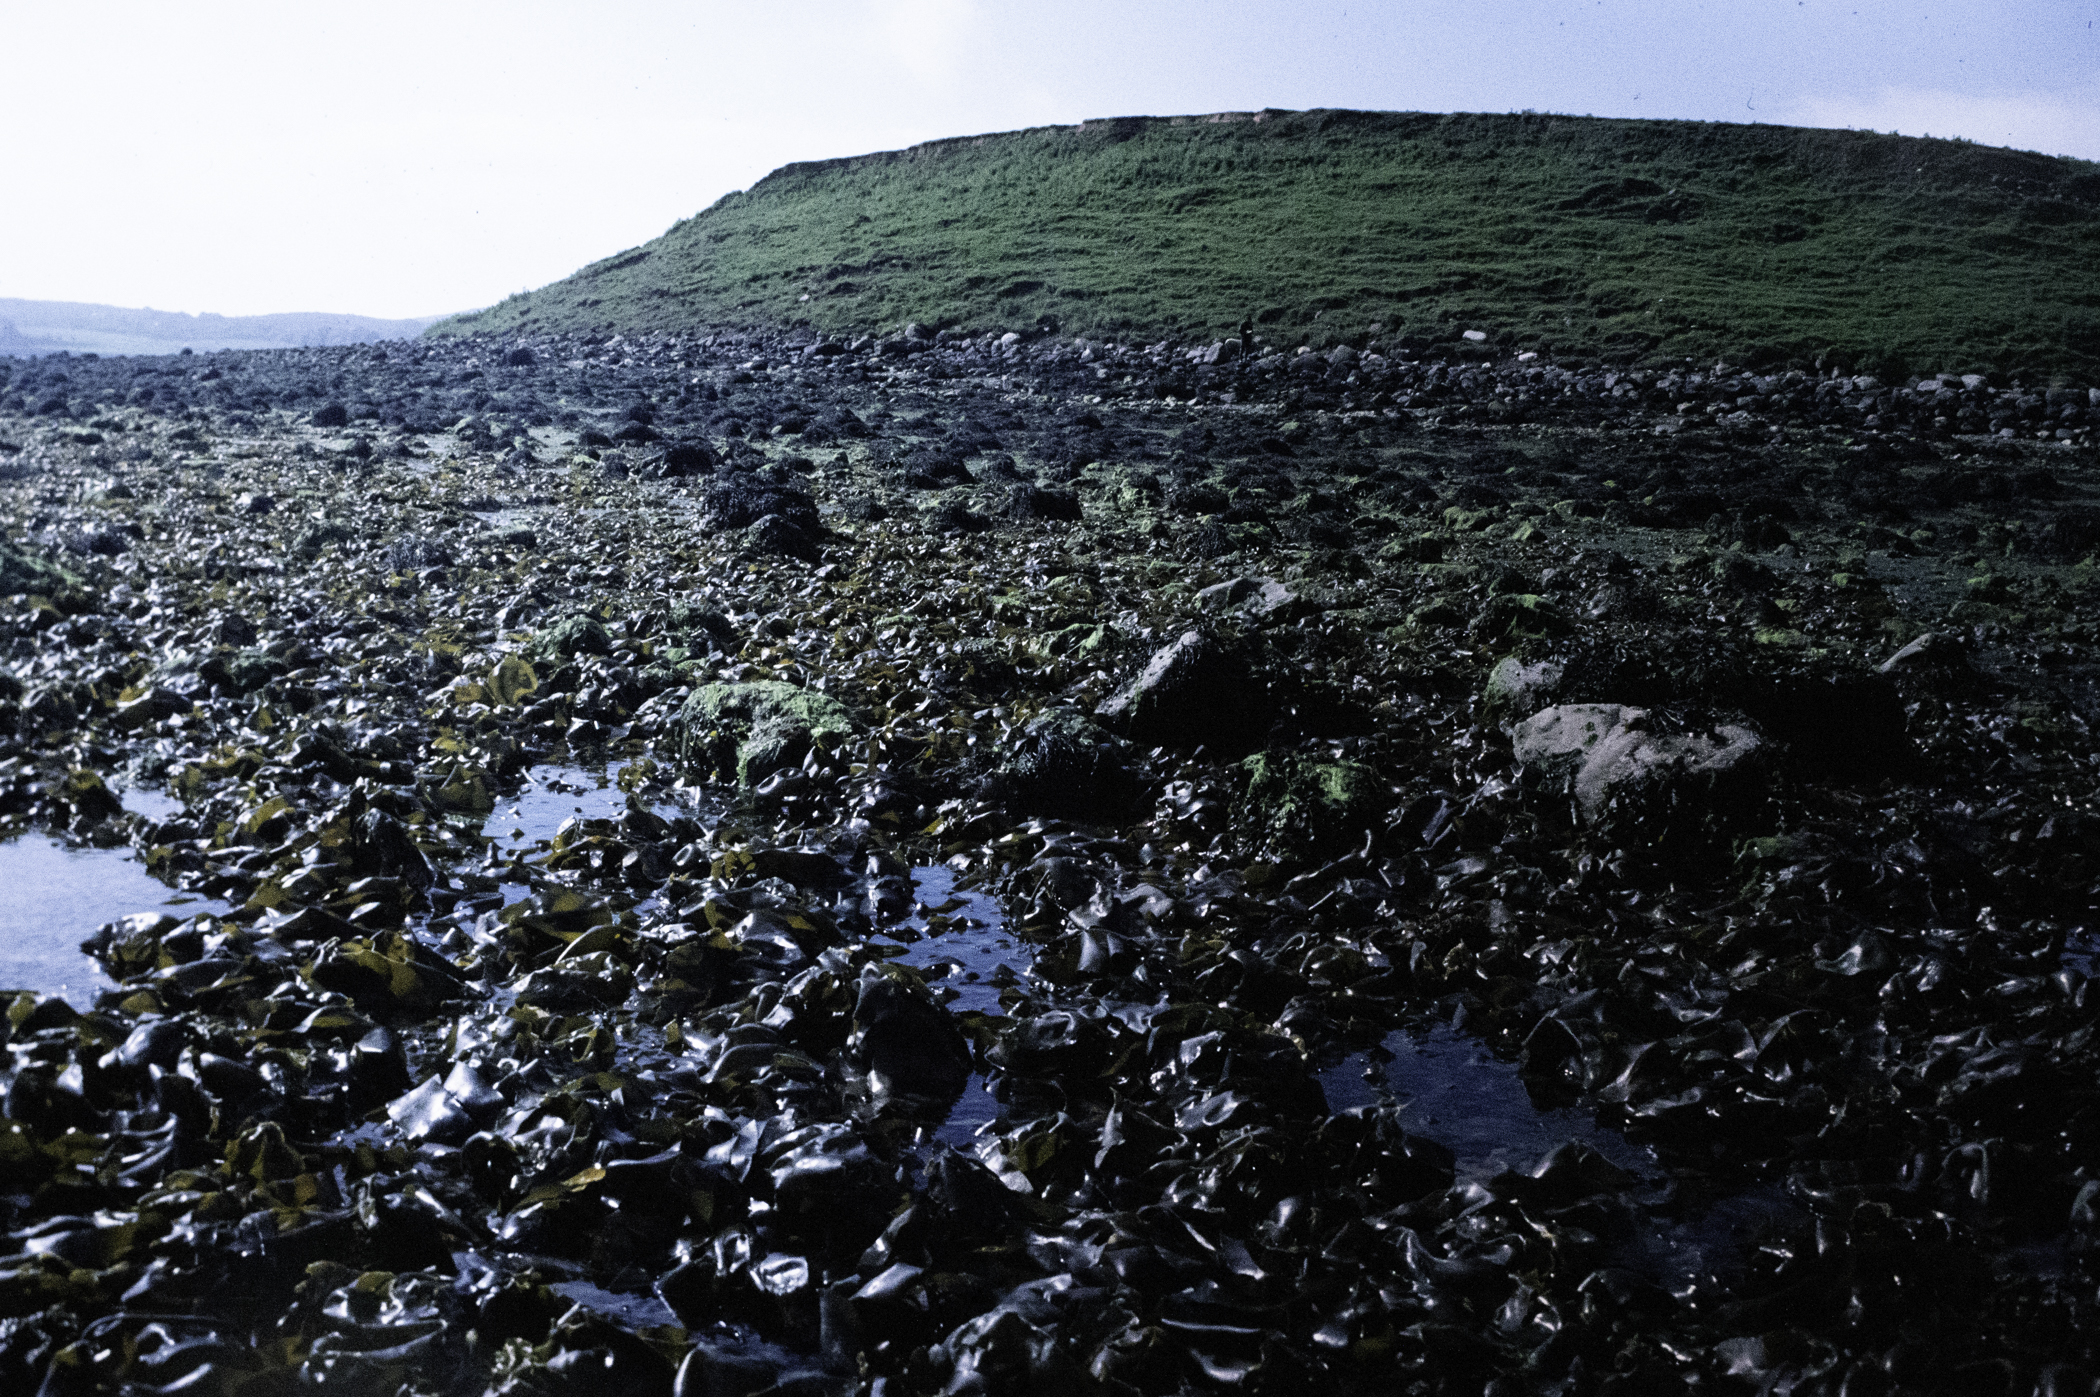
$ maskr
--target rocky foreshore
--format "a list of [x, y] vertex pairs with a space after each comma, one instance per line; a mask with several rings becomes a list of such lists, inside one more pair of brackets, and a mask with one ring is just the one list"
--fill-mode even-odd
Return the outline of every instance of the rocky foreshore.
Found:
[[[1485, 337], [1291, 352], [911, 331], [889, 337], [482, 339], [139, 359], [0, 360], [0, 690], [7, 697], [0, 820], [134, 857], [217, 912], [119, 919], [86, 945], [111, 982], [91, 998], [12, 993], [0, 1159], [0, 1390], [70, 1394], [844, 1392], [2083, 1393], [2094, 1391], [2100, 1093], [2092, 995], [2100, 512], [2091, 391], [1987, 380], [1548, 363]], [[1468, 1123], [1397, 1090], [1401, 1055], [1462, 1044], [1472, 1082], [1522, 1080], [1528, 1146], [1472, 1151]], [[522, 792], [552, 771], [604, 774], [614, 809], [515, 833]], [[160, 814], [127, 812], [119, 791], [164, 793]]]

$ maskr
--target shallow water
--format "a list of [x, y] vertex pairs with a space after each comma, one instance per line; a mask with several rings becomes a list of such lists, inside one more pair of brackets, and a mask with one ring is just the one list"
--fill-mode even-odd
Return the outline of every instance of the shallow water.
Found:
[[555, 1281], [548, 1288], [571, 1302], [635, 1328], [678, 1325], [677, 1316], [661, 1299], [652, 1294], [637, 1295], [612, 1292], [587, 1281]]
[[[68, 998], [77, 1008], [85, 1008], [94, 994], [113, 984], [97, 962], [80, 950], [80, 943], [105, 923], [138, 912], [163, 912], [179, 917], [228, 911], [225, 903], [178, 892], [154, 878], [128, 848], [102, 849], [70, 848], [43, 835], [27, 834], [0, 845], [0, 883], [10, 894], [0, 905], [0, 989], [27, 989]], [[126, 795], [133, 809], [141, 808], [134, 796]]]
[[[529, 855], [543, 842], [551, 841], [563, 822], [571, 818], [620, 820], [627, 812], [628, 794], [616, 784], [625, 760], [615, 760], [598, 769], [576, 763], [545, 763], [528, 768], [521, 791], [499, 804], [483, 824], [483, 835], [494, 842], [500, 860], [520, 852]], [[656, 801], [647, 807], [667, 820], [693, 811], [675, 801]], [[530, 892], [524, 884], [507, 884], [506, 898], [514, 901]]]
[[[919, 908], [954, 907], [938, 916], [948, 919], [944, 930], [929, 925], [930, 914], [917, 910], [902, 923], [922, 936], [891, 960], [923, 969], [947, 965], [947, 973], [932, 983], [936, 989], [956, 992], [947, 1006], [951, 1012], [1003, 1013], [992, 977], [1001, 964], [1017, 971], [1028, 963], [1027, 951], [1007, 933], [1005, 918], [996, 899], [981, 892], [955, 889], [955, 871], [943, 864], [912, 868], [911, 875]], [[982, 1127], [998, 1118], [1000, 1107], [983, 1074], [974, 1074], [933, 1138], [959, 1148], [968, 1148]]]
[[1357, 1053], [1318, 1075], [1332, 1113], [1391, 1099], [1403, 1107], [1407, 1129], [1439, 1141], [1455, 1153], [1463, 1176], [1487, 1178], [1508, 1168], [1528, 1168], [1552, 1148], [1571, 1140], [1587, 1144], [1621, 1167], [1640, 1174], [1655, 1174], [1660, 1165], [1653, 1153], [1596, 1124], [1588, 1113], [1569, 1109], [1542, 1109], [1533, 1103], [1515, 1064], [1498, 1058], [1482, 1044], [1445, 1024], [1421, 1032], [1397, 1031], [1387, 1036], [1379, 1053]]

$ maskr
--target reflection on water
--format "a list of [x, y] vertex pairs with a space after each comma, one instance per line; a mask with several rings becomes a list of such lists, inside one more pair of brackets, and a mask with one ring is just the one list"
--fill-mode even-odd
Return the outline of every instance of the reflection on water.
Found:
[[[996, 899], [980, 892], [956, 890], [954, 870], [944, 865], [915, 867], [911, 873], [917, 905], [912, 916], [901, 923], [923, 938], [908, 944], [903, 953], [889, 959], [927, 971], [936, 989], [955, 992], [946, 1005], [952, 1013], [979, 1012], [991, 1015], [1003, 1014], [994, 977], [1002, 966], [1017, 972], [1027, 964], [1027, 951], [1007, 933], [1005, 919]], [[1000, 1108], [984, 1076], [974, 1074], [934, 1137], [960, 1149], [969, 1147], [981, 1127], [997, 1118]]]
[[677, 1315], [655, 1294], [623, 1294], [609, 1291], [588, 1281], [574, 1280], [552, 1282], [549, 1289], [571, 1302], [635, 1328], [677, 1325]]
[[1516, 1066], [1446, 1024], [1423, 1031], [1390, 1033], [1378, 1050], [1354, 1054], [1319, 1076], [1332, 1112], [1390, 1101], [1403, 1107], [1406, 1129], [1437, 1141], [1454, 1151], [1462, 1179], [1487, 1180], [1506, 1170], [1530, 1172], [1549, 1151], [1572, 1140], [1588, 1146], [1635, 1177], [1631, 1198], [1642, 1205], [1612, 1245], [1612, 1260], [1668, 1288], [1739, 1271], [1743, 1240], [1779, 1222], [1799, 1222], [1803, 1211], [1776, 1189], [1767, 1186], [1733, 1194], [1688, 1193], [1654, 1150], [1638, 1145], [1581, 1110], [1535, 1106]]
[[938, 988], [956, 993], [947, 1005], [951, 1012], [1002, 1013], [994, 977], [1002, 966], [1013, 972], [1026, 966], [1029, 951], [1007, 933], [1004, 916], [996, 899], [981, 892], [955, 889], [955, 870], [941, 864], [912, 869], [917, 906], [912, 916], [901, 922], [924, 938], [909, 944], [903, 954], [889, 959], [941, 974], [928, 976]]
[[1568, 1109], [1539, 1109], [1532, 1101], [1515, 1064], [1499, 1059], [1479, 1042], [1444, 1024], [1420, 1033], [1403, 1031], [1390, 1034], [1376, 1053], [1355, 1053], [1319, 1076], [1330, 1110], [1336, 1113], [1389, 1098], [1404, 1107], [1408, 1131], [1432, 1137], [1452, 1150], [1467, 1177], [1489, 1177], [1509, 1167], [1527, 1168], [1555, 1146], [1573, 1139], [1589, 1145], [1624, 1169], [1651, 1174], [1659, 1167], [1654, 1154], [1599, 1126], [1587, 1113]]
[[[528, 856], [551, 841], [565, 820], [619, 820], [628, 812], [628, 793], [619, 787], [618, 778], [628, 762], [614, 759], [601, 769], [567, 763], [543, 763], [527, 769], [520, 792], [499, 804], [484, 823], [483, 834], [496, 845], [496, 858], [506, 860], [517, 854]], [[675, 801], [656, 801], [647, 807], [666, 820], [693, 812]], [[523, 884], [510, 884], [505, 894], [513, 902], [530, 892]]]
[[[105, 923], [138, 912], [162, 912], [181, 917], [228, 911], [226, 904], [176, 892], [150, 875], [129, 849], [70, 848], [41, 835], [27, 834], [0, 845], [0, 884], [8, 894], [0, 903], [0, 989], [25, 989], [67, 997], [76, 1007], [86, 1008], [94, 993], [114, 983], [78, 945]], [[135, 810], [140, 808], [135, 794], [125, 797]]]

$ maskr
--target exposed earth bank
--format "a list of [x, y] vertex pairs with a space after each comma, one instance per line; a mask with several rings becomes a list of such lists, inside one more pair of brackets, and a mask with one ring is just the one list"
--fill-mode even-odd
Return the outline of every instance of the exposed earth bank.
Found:
[[[540, 1393], [1365, 1391], [1370, 1393], [2091, 1392], [2100, 1135], [2093, 997], [2096, 482], [2089, 392], [1999, 382], [1606, 369], [1533, 360], [1261, 351], [911, 334], [885, 340], [513, 339], [147, 359], [0, 361], [7, 822], [117, 847], [233, 914], [119, 921], [89, 944], [117, 985], [91, 1003], [13, 995], [0, 1164], [0, 1386], [31, 1392]], [[1514, 1063], [1540, 1108], [1572, 1106], [1646, 1151], [1637, 1170], [1577, 1142], [1495, 1173], [1469, 1169], [1389, 1094], [1337, 1111], [1320, 1074], [1436, 1028]], [[914, 906], [910, 870], [936, 865], [999, 899], [1015, 944], [991, 1013], [946, 1008], [964, 972], [898, 962], [958, 908]], [[627, 814], [575, 820], [531, 851], [485, 833], [530, 766], [614, 765]], [[973, 1139], [936, 1136], [972, 1078], [990, 1080], [1000, 1113]], [[124, 814], [119, 785], [178, 797], [167, 819]]]

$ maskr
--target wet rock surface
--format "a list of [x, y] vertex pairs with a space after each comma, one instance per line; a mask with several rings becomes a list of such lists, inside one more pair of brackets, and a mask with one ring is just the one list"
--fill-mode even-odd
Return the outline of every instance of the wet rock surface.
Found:
[[2083, 398], [2013, 385], [1344, 356], [1226, 355], [925, 332], [865, 341], [539, 339], [140, 359], [0, 361], [1, 818], [11, 832], [124, 851], [198, 908], [137, 909], [84, 944], [107, 982], [67, 998], [2, 987], [0, 1390], [49, 1393], [1436, 1392], [2092, 1392], [2100, 1191], [2100, 1059], [2093, 1005], [2099, 496]]

